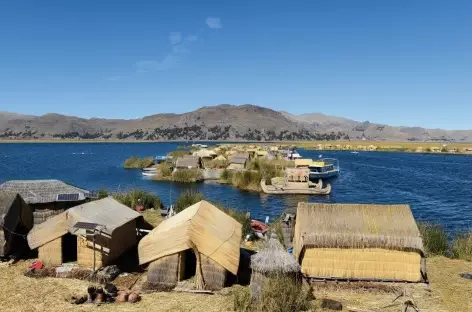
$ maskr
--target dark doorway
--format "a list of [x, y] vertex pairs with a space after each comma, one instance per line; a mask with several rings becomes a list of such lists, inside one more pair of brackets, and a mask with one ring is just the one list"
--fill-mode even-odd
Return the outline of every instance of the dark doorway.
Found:
[[61, 244], [62, 246], [62, 262], [64, 263], [77, 261], [77, 236], [67, 233], [62, 238]]
[[181, 271], [180, 280], [184, 280], [189, 279], [194, 276], [195, 276], [196, 270], [196, 257], [192, 249], [189, 249], [182, 252], [181, 259]]

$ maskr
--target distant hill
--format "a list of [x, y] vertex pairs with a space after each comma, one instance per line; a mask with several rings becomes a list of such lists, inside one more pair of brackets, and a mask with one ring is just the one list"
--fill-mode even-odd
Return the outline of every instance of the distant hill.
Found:
[[182, 114], [158, 114], [130, 120], [92, 118], [88, 119], [56, 114], [48, 114], [41, 116], [29, 116], [6, 112], [0, 112], [0, 139], [105, 139], [134, 140], [254, 140], [258, 141], [277, 140], [360, 140], [364, 138], [368, 140], [413, 141], [445, 141], [472, 142], [472, 131], [449, 131], [437, 129], [433, 130], [416, 127], [395, 127], [367, 122], [359, 122], [339, 117], [329, 116], [318, 113], [295, 115], [249, 104], [239, 106], [223, 104], [217, 106], [203, 107], [197, 110]]

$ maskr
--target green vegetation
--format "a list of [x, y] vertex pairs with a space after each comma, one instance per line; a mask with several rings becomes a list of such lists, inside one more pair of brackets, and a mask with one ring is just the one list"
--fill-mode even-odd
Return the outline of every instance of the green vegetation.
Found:
[[157, 209], [162, 207], [163, 205], [159, 197], [151, 193], [147, 192], [137, 189], [130, 191], [126, 193], [121, 193], [114, 195], [114, 198], [121, 203], [133, 209], [137, 206], [142, 206], [146, 209], [153, 208]]
[[221, 182], [226, 183], [232, 183], [233, 171], [225, 169], [224, 169], [221, 174], [220, 177]]
[[164, 162], [157, 165], [158, 172], [158, 176], [159, 175], [163, 177], [171, 177], [172, 175], [172, 171], [171, 166], [168, 162]]
[[98, 198], [101, 199], [108, 197], [109, 195], [108, 191], [102, 188], [102, 190], [101, 188], [98, 192]]
[[246, 170], [248, 171], [237, 171], [233, 173], [232, 180], [232, 185], [240, 189], [254, 191], [261, 191], [260, 182], [262, 178], [261, 172], [257, 171], [252, 171]]
[[190, 154], [188, 151], [184, 150], [174, 150], [176, 151], [172, 151], [168, 153], [168, 156], [173, 158], [171, 159], [177, 159], [175, 158], [182, 157], [187, 155], [191, 155]]
[[447, 235], [443, 227], [440, 225], [428, 223], [419, 223], [419, 229], [422, 236], [426, 254], [428, 256], [437, 256], [435, 255], [447, 256], [449, 247]]
[[260, 297], [256, 300], [252, 300], [249, 288], [240, 287], [236, 288], [233, 294], [233, 307], [235, 311], [242, 312], [256, 311], [267, 312], [271, 311], [280, 312], [307, 311], [316, 311], [311, 302], [314, 299], [312, 295], [309, 287], [305, 287], [301, 284], [295, 283], [291, 278], [281, 275], [275, 275], [268, 278], [262, 287]]
[[146, 168], [151, 166], [154, 165], [154, 161], [152, 157], [143, 158], [139, 158], [134, 156], [133, 157], [126, 159], [124, 163], [124, 168], [130, 169], [141, 168]]
[[203, 176], [200, 169], [182, 169], [184, 170], [179, 170], [175, 171], [172, 175], [172, 180], [176, 182], [183, 183], [191, 183], [198, 182], [203, 180]]
[[176, 200], [174, 209], [176, 213], [178, 213], [191, 206], [199, 202], [204, 199], [204, 195], [202, 193], [191, 191], [186, 191], [182, 193], [181, 193], [178, 199]]
[[470, 233], [463, 233], [458, 235], [455, 240], [452, 246], [452, 253], [454, 257], [455, 258], [468, 261], [472, 261], [472, 232]]

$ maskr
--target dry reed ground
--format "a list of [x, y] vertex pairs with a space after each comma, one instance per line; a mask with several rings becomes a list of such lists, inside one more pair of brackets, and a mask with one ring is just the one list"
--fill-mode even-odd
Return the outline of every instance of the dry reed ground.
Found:
[[[94, 310], [106, 312], [111, 311], [123, 312], [140, 311], [232, 311], [232, 297], [219, 295], [200, 295], [176, 292], [147, 294], [143, 296], [142, 301], [134, 305], [126, 303], [109, 304], [98, 307], [91, 305], [71, 305], [66, 300], [69, 296], [84, 294], [89, 283], [84, 281], [52, 278], [36, 279], [24, 277], [23, 273], [29, 262], [22, 261], [10, 267], [0, 266], [0, 300], [2, 312], [17, 311], [31, 312], [36, 311], [48, 311], [52, 312], [67, 311], [90, 311]], [[458, 260], [452, 260], [442, 257], [436, 257], [428, 260], [428, 270], [431, 283], [429, 287], [422, 285], [409, 284], [407, 286], [422, 312], [472, 312], [472, 306], [470, 302], [472, 291], [472, 281], [460, 278], [459, 273], [472, 272], [472, 263]], [[315, 297], [320, 298], [328, 298], [341, 301], [347, 307], [355, 307], [373, 311], [394, 312], [400, 311], [398, 306], [384, 308], [392, 303], [396, 296], [393, 292], [374, 290], [361, 290], [357, 288], [347, 287], [345, 283], [337, 285], [320, 285], [315, 287]], [[392, 284], [387, 284], [382, 288], [391, 288]], [[397, 284], [395, 287], [401, 289], [405, 286]]]

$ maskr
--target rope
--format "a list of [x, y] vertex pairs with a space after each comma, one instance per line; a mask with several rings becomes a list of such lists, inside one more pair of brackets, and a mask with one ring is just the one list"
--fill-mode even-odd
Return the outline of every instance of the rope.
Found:
[[20, 234], [13, 231], [4, 226], [4, 225], [3, 221], [1, 224], [0, 222], [0, 225], [3, 229], [8, 231], [10, 233], [14, 235], [20, 236], [21, 237], [25, 239], [27, 238], [27, 235], [23, 234]]

